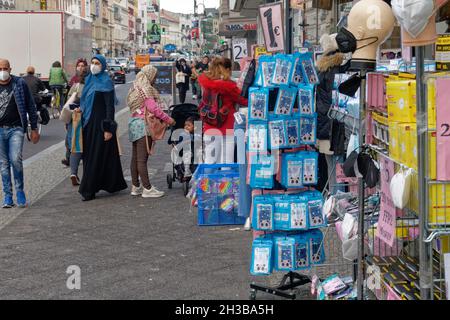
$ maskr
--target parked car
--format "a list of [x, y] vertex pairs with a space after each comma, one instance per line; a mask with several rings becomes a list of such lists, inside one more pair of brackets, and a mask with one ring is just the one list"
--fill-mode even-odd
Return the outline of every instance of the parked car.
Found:
[[116, 60], [117, 60], [119, 65], [121, 65], [125, 72], [128, 73], [129, 73], [129, 59], [124, 57], [117, 57]]
[[108, 71], [111, 77], [115, 83], [120, 83], [125, 84], [126, 82], [126, 74], [122, 66], [120, 65], [109, 65], [108, 67]]
[[115, 58], [106, 58], [107, 65], [115, 65], [120, 64], [118, 60]]

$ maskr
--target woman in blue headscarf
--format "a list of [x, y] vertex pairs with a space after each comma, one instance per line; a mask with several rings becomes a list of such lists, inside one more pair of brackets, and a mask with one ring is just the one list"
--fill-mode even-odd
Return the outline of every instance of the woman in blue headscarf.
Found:
[[96, 55], [92, 58], [90, 68], [91, 72], [85, 81], [85, 85], [81, 96], [80, 107], [82, 113], [83, 133], [83, 175], [79, 191], [82, 196], [83, 201], [93, 200], [96, 193], [102, 190], [112, 193], [127, 189], [127, 185], [124, 179], [120, 160], [119, 149], [116, 134], [117, 125], [114, 120], [115, 108], [115, 96], [114, 85], [106, 70], [106, 59], [101, 55]]

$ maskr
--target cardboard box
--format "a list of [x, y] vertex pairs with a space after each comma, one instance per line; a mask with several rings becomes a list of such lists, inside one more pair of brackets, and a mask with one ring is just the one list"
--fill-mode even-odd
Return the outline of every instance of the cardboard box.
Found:
[[417, 159], [417, 146], [416, 125], [413, 123], [398, 123], [398, 136], [399, 152], [399, 156], [398, 161], [402, 164], [417, 171], [417, 160], [414, 164], [414, 159]]
[[401, 160], [400, 159], [400, 154], [399, 127], [399, 123], [397, 122], [390, 122], [389, 125], [389, 156], [393, 159], [397, 161]]
[[388, 111], [389, 121], [392, 122], [408, 123], [412, 123], [416, 122], [416, 84], [415, 80], [407, 80], [405, 81], [388, 81], [386, 88]]
[[445, 225], [450, 226], [450, 184], [430, 184], [429, 197], [430, 195], [429, 204], [429, 224], [437, 226], [443, 226]]

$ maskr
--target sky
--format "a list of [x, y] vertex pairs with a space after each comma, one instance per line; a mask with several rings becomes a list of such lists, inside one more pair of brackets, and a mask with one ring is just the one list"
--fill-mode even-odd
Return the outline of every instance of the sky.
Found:
[[[174, 12], [185, 13], [194, 13], [194, 0], [160, 0], [161, 8]], [[197, 0], [198, 9], [198, 13], [203, 13], [203, 5], [200, 3], [204, 3], [205, 7], [209, 8], [213, 7], [214, 9], [219, 7], [220, 0]]]

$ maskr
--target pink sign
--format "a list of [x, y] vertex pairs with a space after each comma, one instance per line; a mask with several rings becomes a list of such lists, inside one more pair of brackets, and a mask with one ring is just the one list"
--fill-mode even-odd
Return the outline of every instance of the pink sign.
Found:
[[391, 247], [393, 246], [395, 238], [396, 226], [396, 209], [393, 203], [391, 194], [390, 189], [390, 183], [391, 179], [395, 173], [394, 168], [394, 163], [389, 159], [380, 155], [380, 171], [381, 193], [381, 198], [380, 213], [377, 230], [377, 236], [383, 241]]
[[439, 78], [436, 82], [436, 95], [437, 131], [437, 150], [440, 150], [437, 153], [437, 180], [444, 181], [450, 180], [450, 161], [447, 160], [450, 159], [450, 103], [449, 105], [450, 95], [450, 79], [446, 78]]
[[267, 5], [259, 6], [259, 15], [263, 30], [266, 48], [268, 52], [277, 52], [285, 50], [285, 44], [283, 24], [282, 7], [281, 1]]

